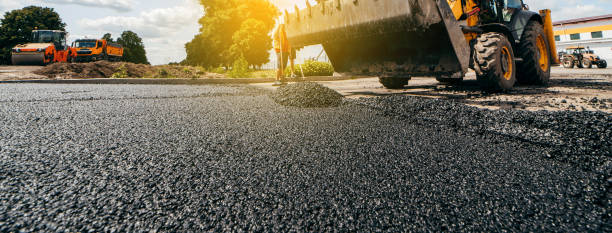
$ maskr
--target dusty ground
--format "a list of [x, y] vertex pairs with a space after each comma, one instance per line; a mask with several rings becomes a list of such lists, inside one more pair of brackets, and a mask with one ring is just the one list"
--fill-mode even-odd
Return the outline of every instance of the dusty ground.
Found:
[[[117, 62], [100, 61], [88, 63], [57, 63], [45, 66], [0, 66], [0, 81], [11, 80], [53, 79], [90, 79], [94, 78], [98, 79], [103, 78], [180, 78], [187, 79], [210, 78], [223, 78], [223, 75], [207, 72], [199, 67], [162, 65], [154, 66], [143, 64], [136, 64], [124, 62]], [[115, 73], [120, 75], [113, 77]]]
[[21, 80], [36, 79], [40, 79], [45, 78], [45, 76], [39, 75], [37, 75], [31, 72], [41, 69], [40, 68], [42, 67], [38, 66], [0, 66], [0, 81], [13, 80]]
[[[478, 107], [494, 109], [523, 109], [532, 111], [545, 110], [556, 111], [561, 110], [584, 111], [600, 111], [612, 113], [612, 69], [567, 69], [556, 67], [552, 69], [552, 79], [548, 87], [528, 86], [519, 86], [510, 92], [491, 94], [481, 92], [475, 77], [473, 73], [468, 74], [464, 82], [459, 85], [442, 85], [432, 78], [420, 77], [413, 78], [405, 89], [397, 90], [384, 89], [377, 78], [368, 78], [338, 81], [319, 82], [337, 91], [349, 98], [374, 97], [378, 96], [401, 95], [421, 96], [444, 99], [450, 99], [462, 102]], [[271, 84], [254, 84], [261, 87], [272, 89]]]
[[[509, 92], [493, 94], [482, 93], [476, 81], [473, 73], [468, 74], [465, 81], [460, 85], [441, 85], [435, 79], [422, 77], [413, 78], [405, 89], [399, 90], [392, 90], [384, 89], [379, 83], [377, 78], [366, 78], [338, 81], [326, 81], [320, 83], [334, 89], [349, 98], [371, 97], [393, 95], [404, 95], [421, 96], [444, 99], [450, 99], [478, 107], [494, 109], [523, 109], [532, 111], [545, 110], [556, 111], [561, 110], [584, 111], [601, 111], [612, 114], [612, 69], [568, 69], [556, 67], [552, 71], [552, 79], [549, 87], [527, 86], [520, 86]], [[40, 79], [50, 78], [40, 75], [34, 74], [34, 72], [57, 78], [67, 78], [54, 72], [41, 72], [41, 66], [0, 66], [0, 81], [7, 80]], [[221, 78], [216, 74], [211, 74], [190, 68], [166, 66], [156, 66], [154, 71], [148, 73], [149, 76], [156, 77], [167, 71], [164, 75], [168, 78], [180, 77], [195, 78]], [[78, 75], [89, 73], [102, 77], [112, 76], [114, 69], [88, 69], [72, 72], [70, 76]], [[145, 71], [138, 66], [137, 69], [128, 69], [128, 74], [144, 76]], [[79, 66], [72, 64], [55, 64], [51, 66], [62, 66], [60, 70], [71, 70], [64, 66]], [[255, 84], [258, 86], [272, 89], [271, 84]], [[97, 75], [96, 71], [104, 71]], [[94, 62], [87, 66], [93, 66]], [[59, 73], [71, 73], [63, 71]]]

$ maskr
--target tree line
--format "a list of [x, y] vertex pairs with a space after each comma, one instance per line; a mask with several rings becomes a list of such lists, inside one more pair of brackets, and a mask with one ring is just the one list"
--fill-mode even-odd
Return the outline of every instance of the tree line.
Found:
[[[62, 20], [58, 13], [52, 8], [33, 6], [29, 6], [22, 9], [15, 10], [5, 13], [4, 17], [0, 22], [0, 64], [10, 64], [11, 60], [11, 49], [19, 44], [28, 43], [31, 39], [31, 32], [36, 29], [43, 30], [61, 30], [65, 31], [66, 24]], [[144, 44], [141, 38], [135, 33], [131, 31], [124, 31], [120, 37], [115, 40], [112, 39], [111, 34], [105, 34], [103, 38], [116, 43], [121, 44], [124, 48], [124, 52], [123, 61], [127, 62], [147, 64], [149, 63], [147, 59]]]
[[205, 15], [198, 21], [201, 26], [200, 31], [193, 39], [185, 45], [187, 56], [183, 63], [190, 65], [197, 65], [207, 67], [217, 67], [221, 66], [228, 67], [236, 61], [243, 59], [251, 66], [259, 66], [269, 62], [269, 52], [272, 48], [272, 40], [269, 34], [275, 25], [275, 19], [280, 13], [278, 9], [267, 0], [200, 0], [200, 4], [204, 7]]

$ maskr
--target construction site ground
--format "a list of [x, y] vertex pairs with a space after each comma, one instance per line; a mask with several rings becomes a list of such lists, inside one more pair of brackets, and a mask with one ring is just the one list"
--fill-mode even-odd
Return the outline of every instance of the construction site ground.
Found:
[[[554, 66], [550, 83], [547, 87], [535, 86], [517, 86], [511, 91], [500, 93], [488, 93], [482, 92], [476, 80], [475, 73], [468, 73], [464, 81], [458, 85], [444, 85], [429, 77], [414, 77], [405, 88], [394, 90], [383, 88], [377, 78], [359, 78], [336, 81], [324, 81], [320, 83], [339, 92], [348, 98], [365, 98], [381, 96], [400, 95], [420, 96], [458, 101], [477, 107], [492, 109], [522, 109], [532, 111], [544, 110], [557, 111], [561, 110], [580, 111], [600, 111], [612, 113], [612, 69], [567, 69]], [[274, 89], [271, 84], [254, 84], [254, 85], [270, 89]]]
[[[376, 77], [340, 78], [307, 77], [306, 81], [316, 81], [339, 92], [348, 98], [364, 98], [393, 95], [404, 95], [419, 96], [457, 101], [478, 107], [492, 109], [522, 109], [532, 111], [546, 110], [555, 111], [563, 110], [578, 111], [601, 111], [612, 114], [612, 69], [568, 69], [555, 66], [552, 70], [552, 76], [549, 87], [535, 86], [517, 86], [512, 91], [501, 93], [486, 93], [481, 91], [473, 72], [467, 74], [464, 82], [458, 85], [444, 85], [429, 77], [414, 77], [405, 88], [396, 90], [384, 89]], [[73, 76], [88, 72], [96, 75], [95, 69], [88, 69], [84, 72], [55, 72], [53, 68], [36, 66], [0, 66], [0, 81], [13, 80], [48, 80], [53, 75], [54, 79], [69, 79]], [[133, 80], [135, 84], [181, 84], [222, 84], [224, 79], [223, 75], [208, 73], [204, 73], [195, 81], [161, 83], [153, 80]], [[274, 89], [271, 84], [271, 78], [265, 78], [255, 77], [255, 79], [238, 80], [234, 79], [226, 79], [228, 84], [245, 83], [257, 83], [252, 85], [268, 89]], [[175, 68], [168, 66], [154, 68], [159, 70], [148, 73], [159, 73], [160, 69], [165, 69], [175, 76], [180, 76], [185, 70], [187, 75], [191, 74], [196, 75], [197, 71], [189, 71], [183, 68]], [[126, 82], [115, 82], [123, 80], [96, 80], [92, 82], [117, 84]], [[112, 72], [105, 70], [98, 76], [91, 78], [103, 78]], [[133, 73], [147, 73], [143, 67], [137, 67]], [[60, 70], [67, 70], [67, 64], [55, 64]], [[206, 81], [214, 78], [214, 82], [207, 82]], [[193, 77], [184, 80], [194, 80]]]
[[[601, 70], [555, 70], [550, 87], [517, 87], [514, 91], [500, 94], [482, 94], [472, 75], [462, 86], [439, 86], [434, 79], [416, 78], [406, 89], [390, 91], [382, 88], [375, 78], [291, 84], [275, 91], [271, 84], [173, 85], [110, 85], [115, 79], [76, 79], [88, 84], [68, 84], [70, 80], [56, 80], [58, 84], [0, 82], [0, 184], [0, 232], [212, 232], [235, 231], [324, 232], [336, 227], [340, 231], [389, 232], [499, 232], [554, 232], [562, 229], [571, 232], [612, 232], [611, 217], [612, 152], [612, 115], [598, 103], [609, 105], [610, 74]], [[562, 109], [563, 100], [573, 103], [577, 111], [524, 111], [520, 109]], [[515, 108], [504, 110], [492, 110], [468, 106], [464, 103], [495, 108]], [[178, 79], [140, 79], [148, 82]], [[552, 107], [537, 107], [548, 101]], [[246, 79], [207, 79], [212, 80], [250, 80]], [[341, 95], [323, 85], [341, 91]], [[15, 67], [25, 73], [26, 67]]]

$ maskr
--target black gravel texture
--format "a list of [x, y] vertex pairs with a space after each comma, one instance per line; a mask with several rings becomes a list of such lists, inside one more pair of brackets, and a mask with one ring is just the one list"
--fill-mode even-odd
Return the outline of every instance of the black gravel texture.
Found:
[[[61, 232], [66, 231], [160, 231], [164, 232], [207, 231], [483, 231], [488, 232], [511, 231], [575, 231], [610, 232], [610, 170], [597, 172], [598, 163], [588, 164], [546, 156], [554, 146], [505, 135], [513, 131], [502, 124], [495, 130], [476, 131], [476, 126], [459, 127], [458, 123], [444, 123], [444, 118], [430, 114], [426, 104], [443, 104], [421, 99], [394, 97], [357, 101], [331, 108], [305, 108], [285, 107], [274, 102], [267, 92], [245, 87], [202, 86], [86, 85], [0, 85], [0, 185], [0, 232], [15, 231]], [[605, 118], [574, 122], [576, 130], [557, 136], [566, 143], [577, 143], [566, 138], [578, 136], [588, 138], [599, 133], [579, 129], [608, 120], [610, 116], [598, 115]], [[441, 113], [451, 116], [466, 114], [493, 116], [487, 111], [456, 106]], [[546, 118], [538, 112], [525, 127], [553, 128], [553, 121], [535, 123]], [[499, 122], [509, 121], [514, 113], [497, 115]], [[598, 149], [581, 148], [585, 158]], [[587, 142], [575, 148], [591, 146]], [[420, 118], [404, 113], [421, 114]]]
[[313, 107], [336, 107], [342, 104], [343, 100], [343, 96], [334, 90], [314, 82], [298, 82], [282, 86], [275, 91], [270, 96], [274, 101], [282, 105], [288, 106], [312, 108]]
[[413, 123], [427, 125], [433, 124], [450, 127], [458, 131], [470, 133], [474, 135], [499, 136], [539, 145], [549, 149], [544, 156], [575, 165], [586, 170], [604, 173], [609, 176], [612, 171], [612, 142], [607, 139], [612, 138], [612, 115], [601, 112], [583, 112], [561, 111], [554, 112], [544, 111], [533, 112], [518, 110], [505, 110], [491, 111], [469, 106], [459, 102], [418, 97], [404, 96], [391, 96], [380, 98], [361, 99], [354, 103], [365, 105], [380, 110], [382, 114], [400, 117]]

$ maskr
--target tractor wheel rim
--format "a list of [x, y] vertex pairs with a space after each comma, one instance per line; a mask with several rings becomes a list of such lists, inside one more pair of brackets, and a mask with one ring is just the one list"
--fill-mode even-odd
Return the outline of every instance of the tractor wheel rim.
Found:
[[512, 78], [513, 68], [512, 57], [510, 53], [510, 51], [508, 47], [503, 47], [501, 57], [502, 55], [502, 68], [504, 79], [509, 80]]
[[537, 38], [537, 46], [539, 54], [539, 63], [540, 67], [543, 71], [547, 71], [548, 70], [549, 62], [548, 50], [543, 36], [541, 35], [540, 34]]

